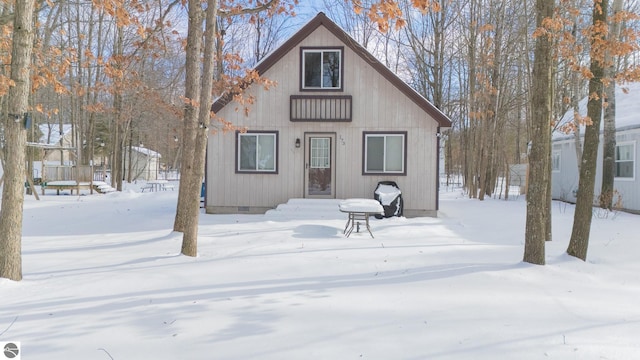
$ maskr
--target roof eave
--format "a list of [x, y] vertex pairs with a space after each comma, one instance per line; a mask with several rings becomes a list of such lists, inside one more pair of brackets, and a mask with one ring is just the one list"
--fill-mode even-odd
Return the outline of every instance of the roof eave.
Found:
[[[358, 43], [347, 33], [335, 23], [327, 17], [324, 13], [320, 12], [310, 21], [279, 47], [261, 61], [254, 69], [261, 75], [270, 68], [320, 26], [322, 25], [338, 38], [361, 58], [375, 69], [385, 78], [423, 110], [437, 122], [439, 127], [448, 128], [452, 126], [451, 120], [435, 106], [401, 79], [387, 67], [370, 54], [365, 48]], [[216, 113], [232, 100], [232, 96], [222, 96], [215, 101], [212, 107], [212, 111]]]

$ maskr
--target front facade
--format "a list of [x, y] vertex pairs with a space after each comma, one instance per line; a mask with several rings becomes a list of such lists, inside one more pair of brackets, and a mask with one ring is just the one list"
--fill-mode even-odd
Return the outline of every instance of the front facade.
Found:
[[[640, 178], [637, 168], [640, 157], [640, 148], [638, 144], [640, 140], [640, 118], [638, 114], [640, 110], [640, 84], [629, 84], [626, 92], [618, 87], [616, 91], [616, 140], [614, 188], [615, 192], [613, 202], [620, 208], [629, 212], [640, 213]], [[575, 203], [579, 184], [579, 173], [574, 134], [566, 135], [555, 133], [552, 148], [552, 195], [553, 199]], [[602, 172], [603, 140], [601, 134], [599, 145], [596, 172], [595, 194], [596, 198], [600, 193], [602, 181]], [[581, 116], [586, 116], [587, 98], [579, 103]], [[573, 117], [573, 111], [563, 116], [563, 122]]]
[[441, 129], [451, 125], [450, 120], [425, 99], [403, 82], [324, 15], [320, 13], [291, 38], [256, 67], [260, 75], [278, 83], [267, 91], [262, 86], [250, 86], [247, 91], [257, 99], [247, 115], [226, 98], [219, 99], [212, 108], [216, 115], [238, 126], [247, 128], [247, 132], [231, 134], [220, 132], [210, 136], [207, 150], [206, 189], [206, 212], [211, 213], [263, 213], [292, 198], [371, 198], [379, 181], [395, 181], [402, 191], [405, 216], [436, 216], [438, 207], [438, 135]]

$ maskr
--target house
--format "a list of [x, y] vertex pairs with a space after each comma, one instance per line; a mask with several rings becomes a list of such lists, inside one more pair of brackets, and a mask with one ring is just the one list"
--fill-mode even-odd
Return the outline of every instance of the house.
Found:
[[124, 177], [129, 179], [128, 174], [131, 173], [131, 180], [157, 180], [160, 169], [160, 161], [161, 155], [157, 152], [144, 147], [131, 146], [125, 148], [124, 165]]
[[439, 137], [441, 130], [451, 126], [450, 119], [386, 67], [324, 14], [320, 13], [255, 67], [260, 75], [277, 82], [277, 86], [267, 90], [260, 86], [250, 86], [246, 89], [256, 100], [247, 116], [228, 96], [218, 99], [212, 106], [213, 113], [238, 126], [246, 127], [247, 131], [233, 134], [215, 133], [208, 138], [205, 207], [207, 213], [263, 213], [292, 198], [333, 199], [358, 198], [373, 198], [375, 189], [379, 181], [395, 181], [402, 191], [405, 216], [437, 216], [438, 205]]
[[[617, 193], [614, 197], [614, 203], [620, 199], [622, 209], [632, 212], [640, 213], [640, 177], [637, 172], [637, 160], [640, 155], [638, 144], [640, 137], [640, 83], [625, 85], [626, 93], [621, 86], [616, 86], [616, 144], [614, 189]], [[567, 135], [557, 131], [553, 134], [552, 157], [552, 195], [553, 199], [575, 203], [578, 187], [579, 173], [574, 134]], [[601, 134], [599, 144], [596, 174], [595, 192], [596, 198], [599, 194], [602, 182], [602, 161], [603, 147]], [[587, 97], [579, 102], [579, 112], [581, 116], [586, 116]], [[566, 123], [573, 119], [573, 109], [563, 116], [561, 123]], [[583, 142], [584, 129], [581, 133]]]
[[40, 124], [39, 128], [41, 135], [39, 141], [43, 150], [43, 160], [45, 164], [58, 165], [70, 165], [76, 161], [73, 137], [73, 128], [71, 124]]

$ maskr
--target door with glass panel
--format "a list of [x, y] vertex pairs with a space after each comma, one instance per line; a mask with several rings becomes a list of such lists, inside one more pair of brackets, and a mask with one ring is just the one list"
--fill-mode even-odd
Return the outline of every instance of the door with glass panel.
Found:
[[335, 134], [305, 134], [305, 197], [310, 198], [335, 198]]

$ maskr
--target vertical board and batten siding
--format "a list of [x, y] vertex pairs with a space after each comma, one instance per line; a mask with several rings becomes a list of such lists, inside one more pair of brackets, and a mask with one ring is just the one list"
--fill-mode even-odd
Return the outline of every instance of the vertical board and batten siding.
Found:
[[[384, 180], [396, 181], [402, 190], [405, 203], [405, 216], [436, 216], [437, 167], [436, 144], [437, 123], [426, 113], [330, 32], [321, 26], [265, 72], [263, 76], [277, 82], [277, 86], [267, 90], [255, 85], [248, 90], [257, 98], [247, 117], [233, 102], [225, 106], [217, 115], [239, 126], [245, 126], [250, 130], [278, 131], [278, 174], [236, 174], [235, 133], [218, 133], [210, 136], [208, 152], [208, 171], [207, 213], [240, 212], [263, 212], [293, 198], [304, 197], [304, 135], [308, 133], [332, 133], [336, 135], [336, 180], [335, 189], [337, 198], [373, 198], [373, 192], [378, 182]], [[353, 95], [353, 117], [351, 122], [290, 122], [289, 117], [289, 95], [310, 94], [300, 91], [300, 47], [342, 47], [344, 52], [344, 87], [342, 92], [314, 92], [313, 95]], [[363, 175], [363, 135], [365, 131], [403, 131], [407, 133], [406, 176], [395, 176]], [[300, 139], [303, 144], [299, 149], [295, 147], [295, 139]]]
[[[576, 200], [575, 193], [578, 189], [579, 180], [579, 172], [577, 159], [575, 151], [575, 143], [573, 139], [564, 139], [554, 141], [553, 146], [553, 151], [560, 151], [560, 171], [552, 171], [552, 195], [553, 199], [575, 203]], [[617, 190], [621, 197], [623, 209], [634, 212], [640, 212], [640, 175], [638, 170], [640, 158], [640, 128], [619, 130], [616, 135], [616, 143], [629, 142], [635, 143], [634, 171], [634, 175], [633, 179], [625, 179], [615, 178], [613, 187]], [[595, 196], [597, 197], [600, 193], [602, 181], [602, 158], [603, 154], [602, 145], [602, 137], [601, 135], [598, 151], [595, 186]]]

